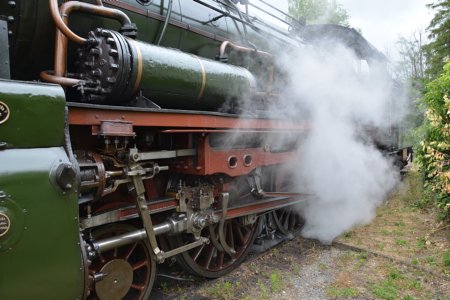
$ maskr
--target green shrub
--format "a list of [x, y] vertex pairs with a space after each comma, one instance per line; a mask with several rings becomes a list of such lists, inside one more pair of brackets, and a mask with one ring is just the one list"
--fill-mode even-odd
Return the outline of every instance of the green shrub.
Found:
[[443, 212], [443, 217], [448, 218], [450, 210], [450, 61], [444, 67], [444, 72], [437, 78], [428, 84], [423, 100], [426, 110], [425, 122], [421, 129], [424, 135], [417, 152], [417, 161], [421, 170], [425, 176], [425, 188], [434, 193], [435, 195], [434, 199], [436, 204]]

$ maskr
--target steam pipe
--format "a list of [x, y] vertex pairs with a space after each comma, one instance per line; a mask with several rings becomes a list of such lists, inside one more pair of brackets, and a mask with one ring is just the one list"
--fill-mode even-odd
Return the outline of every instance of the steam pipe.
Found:
[[220, 49], [220, 56], [224, 56], [228, 47], [233, 49], [234, 50], [246, 53], [254, 53], [271, 58], [273, 58], [273, 56], [271, 53], [255, 49], [241, 46], [235, 44], [229, 41], [225, 41], [221, 44]]
[[[58, 9], [58, 0], [49, 0], [49, 5], [51, 14], [56, 26], [59, 30], [60, 31], [71, 40], [75, 42], [75, 43], [82, 44], [86, 43], [86, 39], [83, 38], [77, 35], [70, 30], [67, 25], [67, 20], [68, 16], [62, 11], [62, 7], [67, 4], [72, 2], [72, 1], [65, 3], [61, 6], [61, 15]], [[62, 15], [63, 17], [60, 16]]]
[[50, 73], [54, 73], [51, 71], [43, 71], [40, 73], [40, 77], [43, 81], [52, 83], [59, 84], [62, 86], [65, 86], [72, 87], [80, 83], [82, 80], [60, 76], [57, 76]]
[[[127, 15], [122, 11], [116, 9], [105, 7], [101, 5], [95, 5], [81, 2], [77, 1], [70, 1], [61, 5], [60, 11], [63, 18], [68, 18], [72, 11], [79, 11], [90, 14], [95, 15], [99, 15], [108, 18], [114, 19], [120, 22], [122, 26], [128, 25], [132, 25], [131, 21]], [[49, 0], [54, 2], [58, 0]], [[67, 27], [67, 25], [64, 26]]]
[[223, 41], [220, 47], [219, 57], [224, 57], [226, 52], [227, 47], [228, 48], [232, 48], [234, 50], [245, 53], [255, 53], [266, 57], [271, 59], [272, 60], [272, 64], [270, 67], [270, 71], [268, 80], [267, 85], [267, 89], [266, 94], [270, 94], [271, 93], [274, 77], [275, 68], [274, 63], [274, 57], [271, 53], [259, 50], [241, 46], [235, 44], [229, 41]]
[[50, 11], [57, 28], [56, 32], [55, 41], [54, 75], [52, 75], [47, 71], [41, 72], [40, 76], [42, 80], [66, 86], [72, 86], [80, 82], [80, 80], [68, 78], [65, 77], [68, 39], [69, 39], [78, 44], [85, 44], [87, 40], [77, 35], [70, 30], [68, 26], [69, 15], [74, 11], [79, 11], [95, 15], [99, 15], [105, 17], [114, 19], [120, 22], [122, 26], [128, 25], [132, 25], [131, 21], [125, 13], [117, 9], [108, 8], [103, 6], [102, 0], [96, 0], [97, 5], [94, 5], [77, 1], [71, 1], [63, 3], [58, 12], [58, 0], [49, 0]]
[[169, 20], [171, 16], [173, 4], [173, 0], [169, 0], [168, 11], [165, 20], [164, 25], [160, 34], [160, 36], [158, 40], [157, 45], [161, 45], [160, 44], [165, 34]]
[[62, 4], [58, 12], [58, 0], [49, 0], [50, 11], [53, 19], [58, 29], [67, 37], [74, 42], [80, 44], [85, 44], [87, 40], [79, 36], [72, 31], [70, 29], [67, 25], [69, 16], [72, 11], [79, 11], [95, 15], [101, 15], [101, 16], [114, 19], [120, 22], [122, 26], [127, 25], [131, 25], [131, 21], [127, 15], [123, 12], [117, 9], [110, 8], [104, 7], [101, 0], [97, 0], [97, 5], [90, 4], [77, 1], [70, 1]]

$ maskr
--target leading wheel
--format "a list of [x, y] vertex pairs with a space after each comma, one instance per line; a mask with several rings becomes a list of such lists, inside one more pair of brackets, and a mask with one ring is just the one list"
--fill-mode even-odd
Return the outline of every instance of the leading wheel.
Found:
[[[91, 290], [91, 294], [87, 299], [113, 300], [117, 299], [138, 300], [144, 300], [148, 299], [154, 282], [156, 270], [156, 264], [147, 241], [142, 240], [131, 244], [116, 248], [112, 250], [101, 253], [93, 260], [89, 268], [91, 275], [97, 274], [97, 278], [101, 276], [102, 280], [97, 280]], [[98, 240], [136, 230], [134, 227], [122, 224], [116, 225], [108, 226], [95, 230], [92, 234], [94, 239]]]
[[[231, 255], [218, 249], [212, 242], [207, 245], [203, 245], [181, 254], [176, 259], [184, 269], [194, 275], [209, 278], [217, 278], [230, 272], [240, 265], [248, 253], [259, 231], [259, 218], [252, 223], [245, 223], [246, 218], [242, 217], [225, 221], [224, 230], [225, 238], [228, 245], [235, 249], [236, 253]], [[176, 245], [181, 246], [189, 242], [193, 241], [193, 236], [188, 234], [182, 234], [176, 237]], [[209, 227], [202, 230], [202, 236], [211, 238], [211, 233]], [[215, 236], [218, 240], [219, 233], [218, 232], [219, 225], [216, 225], [212, 227], [215, 232]]]

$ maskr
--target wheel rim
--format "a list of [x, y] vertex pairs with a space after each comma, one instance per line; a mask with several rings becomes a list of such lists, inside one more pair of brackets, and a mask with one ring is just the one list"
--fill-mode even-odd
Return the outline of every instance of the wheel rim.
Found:
[[[146, 241], [139, 241], [134, 243], [113, 249], [99, 254], [93, 261], [89, 268], [92, 275], [101, 272], [106, 275], [104, 279], [94, 284], [89, 299], [114, 299], [143, 300], [149, 297], [155, 277], [156, 269], [156, 264], [151, 253], [151, 250]], [[126, 225], [112, 225], [97, 230], [92, 233], [94, 239], [101, 239], [135, 230], [136, 228]]]
[[[237, 267], [244, 259], [248, 253], [258, 233], [259, 225], [259, 219], [252, 224], [244, 225], [241, 218], [237, 218], [225, 221], [224, 228], [225, 238], [228, 245], [234, 249], [236, 253], [231, 255], [219, 250], [212, 242], [207, 245], [202, 245], [180, 255], [177, 260], [186, 270], [195, 275], [210, 278], [216, 278], [228, 273]], [[193, 237], [185, 234], [177, 236], [177, 244], [180, 246], [192, 241]], [[203, 237], [211, 238], [210, 228], [206, 228], [202, 232]], [[213, 227], [217, 239], [218, 237], [218, 224]]]

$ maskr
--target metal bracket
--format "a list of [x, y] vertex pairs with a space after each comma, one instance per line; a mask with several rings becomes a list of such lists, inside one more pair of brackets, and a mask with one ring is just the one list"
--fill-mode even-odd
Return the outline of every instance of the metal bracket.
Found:
[[136, 148], [132, 148], [129, 152], [129, 156], [130, 160], [135, 162], [142, 161], [160, 159], [164, 159], [188, 156], [193, 156], [197, 154], [196, 149], [190, 149], [168, 150], [159, 151], [145, 152], [139, 152]]
[[164, 259], [181, 253], [192, 249], [202, 245], [204, 244], [208, 244], [210, 243], [209, 239], [204, 237], [200, 237], [198, 240], [180, 247], [166, 252], [162, 252], [162, 255]]
[[227, 254], [232, 255], [236, 253], [235, 249], [234, 249], [227, 244], [226, 239], [224, 233], [224, 226], [226, 219], [228, 207], [229, 193], [222, 193], [222, 214], [221, 219], [219, 225], [219, 240], [221, 245], [223, 249]]
[[0, 78], [5, 79], [10, 79], [10, 68], [9, 47], [8, 24], [7, 20], [2, 19], [2, 17], [0, 17], [0, 70]]
[[[139, 175], [139, 172], [135, 172], [136, 175], [132, 176], [132, 181], [135, 188], [136, 194], [136, 205], [137, 209], [145, 230], [152, 249], [155, 255], [158, 262], [161, 263], [165, 260], [163, 251], [159, 249], [150, 215], [145, 197], [145, 189], [141, 175]], [[136, 164], [132, 164], [130, 167], [130, 172], [136, 171], [140, 166]]]
[[264, 191], [262, 188], [261, 182], [262, 172], [260, 167], [259, 167], [254, 170], [252, 174], [248, 175], [247, 179], [251, 190], [251, 194], [257, 198], [260, 199], [264, 198], [265, 194], [264, 195]]

